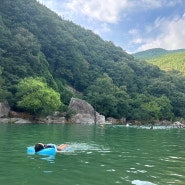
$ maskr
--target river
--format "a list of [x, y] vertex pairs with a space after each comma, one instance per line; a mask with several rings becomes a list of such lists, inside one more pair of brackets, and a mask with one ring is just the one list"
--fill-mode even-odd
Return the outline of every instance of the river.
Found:
[[[117, 184], [130, 185], [185, 185], [185, 130], [165, 127], [157, 127], [151, 130], [147, 127], [133, 127], [106, 125], [103, 128], [97, 125], [63, 124], [0, 124], [0, 184], [5, 185], [57, 185], [113, 185]], [[27, 147], [33, 145], [38, 142], [51, 143], [59, 144], [67, 143], [74, 149], [64, 153], [58, 153], [54, 156], [29, 155], [26, 151]]]

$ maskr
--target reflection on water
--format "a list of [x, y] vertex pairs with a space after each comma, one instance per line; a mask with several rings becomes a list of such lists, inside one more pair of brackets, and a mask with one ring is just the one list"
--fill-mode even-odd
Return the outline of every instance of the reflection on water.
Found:
[[[88, 153], [93, 151], [106, 152], [110, 149], [103, 146], [99, 146], [98, 144], [86, 143], [68, 143], [70, 147], [71, 147], [73, 152], [88, 152]], [[67, 153], [69, 153], [68, 151]]]
[[56, 162], [54, 161], [55, 157], [55, 155], [44, 156], [35, 154], [33, 157], [33, 153], [31, 157], [30, 156], [29, 154], [29, 158], [32, 160], [36, 159], [35, 155], [37, 155], [37, 159], [38, 158], [42, 160], [45, 160], [51, 163], [52, 163]]
[[133, 183], [131, 184], [138, 185], [157, 185], [150, 182], [137, 180], [135, 180], [131, 182]]
[[[12, 124], [4, 125], [0, 125], [0, 143], [1, 147], [0, 154], [0, 169], [0, 183], [4, 185], [12, 184], [17, 185], [23, 184], [28, 185], [38, 185], [43, 184], [48, 185], [52, 184], [69, 185], [110, 185], [114, 184], [133, 185], [169, 185], [173, 184], [178, 185], [184, 185], [185, 179], [185, 144], [185, 130], [162, 127], [158, 128], [156, 127], [152, 130], [147, 127], [115, 126], [107, 125], [103, 128], [92, 125], [62, 125], [58, 124], [48, 125], [16, 125]], [[66, 143], [73, 149], [69, 152], [58, 153], [54, 156], [27, 155], [26, 151], [26, 147], [38, 142], [53, 143], [57, 144]]]

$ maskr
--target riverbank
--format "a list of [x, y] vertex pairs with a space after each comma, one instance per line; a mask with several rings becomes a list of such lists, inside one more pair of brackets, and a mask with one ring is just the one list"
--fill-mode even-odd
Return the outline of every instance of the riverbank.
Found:
[[[72, 119], [65, 120], [67, 119], [65, 117], [49, 116], [45, 117], [47, 118], [30, 119], [26, 119], [24, 113], [24, 117], [12, 117], [0, 118], [0, 123], [5, 124], [45, 124], [94, 124], [96, 123], [87, 123], [89, 122], [84, 123], [74, 122], [74, 120]], [[131, 121], [119, 122], [119, 120], [113, 119], [112, 118], [110, 122], [110, 118], [108, 119], [106, 119], [104, 123], [98, 123], [96, 124], [102, 125], [124, 125], [128, 127], [131, 126], [149, 126], [151, 130], [152, 129], [156, 126], [171, 126], [175, 128], [185, 128], [185, 123], [183, 122], [175, 121], [177, 122], [167, 121], [167, 120], [151, 122], [143, 121]]]
[[178, 119], [178, 121], [174, 121], [162, 120], [163, 121], [155, 120], [150, 121], [140, 120], [126, 120], [126, 118], [117, 119], [109, 117], [110, 118], [104, 118], [106, 117], [102, 115], [95, 111], [95, 109], [87, 102], [83, 100], [75, 98], [72, 98], [68, 108], [69, 112], [64, 113], [56, 112], [51, 115], [44, 117], [37, 117], [37, 118], [32, 115], [28, 113], [21, 112], [17, 112], [10, 110], [10, 107], [7, 101], [0, 103], [0, 123], [17, 123], [21, 124], [32, 123], [55, 124], [55, 123], [62, 124], [69, 124], [73, 123], [78, 124], [99, 124], [104, 125], [102, 124], [123, 125], [130, 126], [134, 125], [138, 126], [145, 125], [150, 125], [152, 129], [153, 125], [158, 126], [174, 126], [178, 128], [185, 128], [185, 121], [182, 119]]

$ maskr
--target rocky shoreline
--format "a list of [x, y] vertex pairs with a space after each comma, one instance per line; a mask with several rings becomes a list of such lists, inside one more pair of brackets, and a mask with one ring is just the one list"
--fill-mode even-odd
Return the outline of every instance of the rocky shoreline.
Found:
[[39, 118], [35, 119], [30, 115], [26, 113], [21, 113], [15, 112], [10, 110], [10, 107], [7, 101], [1, 102], [0, 105], [0, 122], [3, 123], [76, 123], [97, 124], [105, 124], [105, 116], [102, 115], [95, 111], [93, 107], [90, 104], [83, 100], [75, 98], [72, 98], [68, 107], [69, 112], [66, 113], [62, 115], [59, 115], [62, 113], [56, 112], [52, 115], [47, 116], [44, 118]]
[[56, 123], [61, 124], [67, 124], [71, 123], [78, 124], [106, 124], [125, 125], [129, 126], [134, 125], [140, 126], [143, 125], [151, 125], [151, 129], [154, 126], [172, 126], [178, 128], [185, 128], [185, 124], [183, 121], [179, 122], [179, 121], [174, 122], [165, 120], [161, 121], [154, 121], [149, 123], [147, 122], [143, 122], [134, 120], [129, 122], [127, 122], [125, 118], [119, 119], [109, 118], [105, 119], [105, 116], [102, 115], [95, 111], [93, 107], [90, 104], [83, 100], [75, 98], [72, 98], [71, 100], [68, 108], [71, 112], [70, 116], [67, 118], [66, 114], [62, 114], [61, 116], [59, 112], [56, 112], [52, 115], [48, 116], [44, 118], [33, 119], [32, 116], [26, 113], [18, 113], [10, 110], [10, 107], [7, 101], [1, 102], [0, 105], [0, 123], [15, 123], [19, 124], [34, 123], [41, 123], [52, 124]]
[[[26, 119], [20, 118], [12, 118], [6, 117], [8, 118], [0, 118], [0, 123], [3, 124], [93, 124], [95, 123], [81, 122], [74, 122], [74, 121], [70, 119], [71, 120], [66, 120], [66, 118], [64, 117], [56, 117], [54, 118], [52, 117], [48, 119], [49, 118], [46, 118], [38, 120], [34, 120], [34, 121]], [[137, 123], [128, 122], [124, 123], [116, 122], [112, 122], [106, 121], [103, 123], [98, 123], [96, 124], [103, 125], [109, 124], [113, 125], [117, 125], [134, 126], [150, 126], [151, 129], [156, 126], [170, 126], [174, 128], [185, 128], [185, 124], [177, 121], [178, 122], [160, 121], [154, 124], [147, 123], [143, 123], [139, 122], [136, 124]], [[82, 114], [81, 116], [83, 116]]]

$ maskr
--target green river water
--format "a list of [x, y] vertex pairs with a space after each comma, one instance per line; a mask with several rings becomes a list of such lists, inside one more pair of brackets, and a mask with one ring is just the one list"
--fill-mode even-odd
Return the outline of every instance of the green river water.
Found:
[[[69, 125], [61, 124], [52, 124], [48, 125], [42, 124], [0, 124], [0, 184], [3, 185], [89, 185], [113, 185], [117, 184], [130, 185], [185, 185], [185, 130], [165, 127], [156, 127], [152, 130], [146, 127], [131, 127], [107, 125], [103, 128], [97, 125], [87, 125], [73, 124]], [[58, 153], [53, 157], [34, 155], [28, 155], [26, 151], [27, 147], [35, 144], [36, 142], [53, 143], [57, 144], [68, 143], [74, 150], [64, 153]]]

